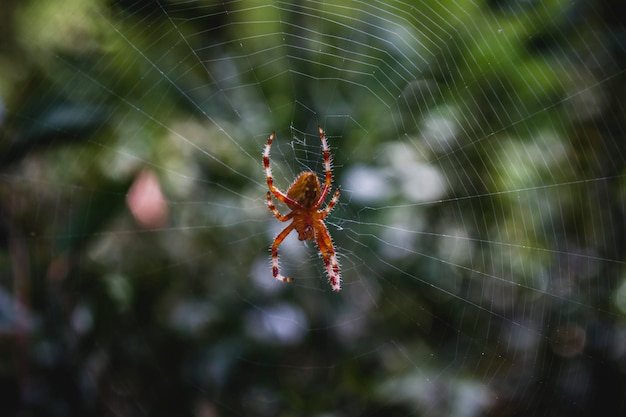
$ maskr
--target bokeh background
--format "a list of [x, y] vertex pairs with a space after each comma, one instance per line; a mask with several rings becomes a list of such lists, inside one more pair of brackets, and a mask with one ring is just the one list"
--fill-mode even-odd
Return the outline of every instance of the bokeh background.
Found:
[[[3, 0], [0, 6], [0, 416], [620, 416], [626, 414], [626, 109], [626, 8], [621, 0], [334, 1]], [[334, 185], [343, 188], [340, 202], [326, 221], [342, 263], [343, 290], [332, 293], [315, 246], [290, 236], [280, 248], [281, 268], [296, 280], [288, 285], [272, 280], [268, 247], [283, 225], [267, 210], [261, 152], [271, 131], [277, 131], [271, 155], [276, 183], [284, 190], [301, 170], [324, 171], [317, 124], [325, 128], [333, 157]]]

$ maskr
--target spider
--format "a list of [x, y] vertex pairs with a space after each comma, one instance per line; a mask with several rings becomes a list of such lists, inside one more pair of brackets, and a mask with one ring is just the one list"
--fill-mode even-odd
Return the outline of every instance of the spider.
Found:
[[[325, 179], [323, 189], [321, 186], [317, 174], [311, 171], [303, 171], [293, 182], [285, 194], [274, 186], [270, 162], [270, 148], [276, 132], [272, 132], [265, 147], [263, 155], [263, 161], [269, 189], [267, 193], [267, 204], [269, 209], [280, 222], [293, 221], [275, 237], [271, 249], [272, 272], [275, 279], [285, 282], [290, 282], [294, 279], [280, 275], [278, 261], [278, 247], [294, 228], [297, 232], [299, 241], [304, 241], [308, 239], [315, 241], [319, 249], [326, 268], [331, 287], [336, 292], [340, 291], [340, 271], [333, 243], [324, 220], [338, 201], [340, 193], [339, 187], [335, 192], [332, 198], [325, 208], [320, 209], [331, 188], [332, 179], [331, 158], [325, 135], [322, 127], [318, 126], [319, 133], [322, 145], [325, 170]], [[272, 194], [292, 211], [283, 216], [276, 208], [271, 198]]]

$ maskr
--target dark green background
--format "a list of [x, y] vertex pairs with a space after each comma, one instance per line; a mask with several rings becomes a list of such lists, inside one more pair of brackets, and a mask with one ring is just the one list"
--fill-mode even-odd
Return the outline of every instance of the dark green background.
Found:
[[[621, 1], [531, 1], [307, 2], [29, 1], [2, 1], [0, 15], [0, 414], [4, 416], [357, 416], [573, 416], [626, 414], [625, 147], [625, 11]], [[283, 188], [304, 167], [322, 171], [316, 125], [326, 129], [343, 198], [328, 220], [342, 263], [344, 291], [332, 294], [313, 246], [300, 253], [281, 251], [283, 264], [297, 279], [285, 288], [272, 282], [267, 249], [279, 225], [266, 208], [261, 152], [271, 130], [278, 131], [272, 155], [277, 183]], [[141, 171], [154, 173], [167, 202], [168, 220], [155, 228], [142, 228], [129, 213], [126, 196]], [[357, 166], [392, 175], [375, 199], [366, 202], [344, 181]], [[431, 199], [411, 199], [402, 186], [422, 179], [407, 168], [432, 167], [444, 182]], [[438, 142], [426, 136], [434, 114], [455, 122], [451, 141]], [[420, 164], [406, 165], [402, 155], [412, 155]]]

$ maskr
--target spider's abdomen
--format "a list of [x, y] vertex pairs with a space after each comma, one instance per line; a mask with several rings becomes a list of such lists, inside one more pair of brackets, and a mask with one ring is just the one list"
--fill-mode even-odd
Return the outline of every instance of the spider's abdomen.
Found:
[[314, 172], [308, 171], [300, 174], [287, 191], [287, 196], [296, 201], [304, 207], [313, 207], [317, 202], [321, 194], [320, 184], [317, 176]]

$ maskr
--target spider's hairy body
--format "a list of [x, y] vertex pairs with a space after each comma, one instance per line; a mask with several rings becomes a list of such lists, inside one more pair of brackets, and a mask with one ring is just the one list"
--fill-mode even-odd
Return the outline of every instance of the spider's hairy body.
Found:
[[[316, 204], [321, 194], [321, 187], [317, 175], [311, 171], [307, 171], [300, 174], [287, 191], [287, 196], [296, 201], [303, 207], [310, 208]], [[293, 210], [298, 208], [298, 207], [287, 204], [288, 207]]]
[[[316, 174], [311, 171], [302, 172], [295, 180], [285, 194], [274, 186], [270, 163], [270, 148], [276, 133], [271, 133], [264, 151], [263, 160], [269, 190], [267, 194], [267, 203], [270, 210], [279, 221], [292, 221], [274, 240], [271, 248], [273, 276], [280, 281], [289, 282], [293, 280], [280, 274], [278, 264], [278, 247], [290, 232], [295, 229], [298, 234], [298, 239], [302, 241], [309, 239], [316, 242], [324, 261], [331, 286], [337, 293], [340, 289], [340, 275], [338, 263], [332, 240], [325, 225], [324, 220], [338, 201], [340, 190], [336, 190], [331, 200], [324, 209], [319, 209], [324, 202], [330, 190], [332, 181], [332, 173], [330, 159], [330, 154], [323, 129], [318, 125], [323, 151], [325, 170], [325, 181], [322, 187]], [[291, 211], [285, 215], [280, 214], [272, 202], [272, 195], [286, 205]]]
[[323, 219], [316, 210], [310, 210], [316, 205], [321, 193], [320, 184], [317, 175], [312, 172], [308, 171], [300, 174], [299, 176], [290, 187], [287, 192], [287, 196], [300, 204], [296, 205], [287, 204], [294, 214], [293, 224], [298, 234], [298, 240], [303, 241], [308, 239], [315, 240], [315, 229], [312, 224]]

